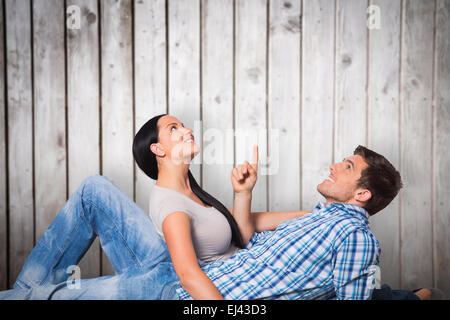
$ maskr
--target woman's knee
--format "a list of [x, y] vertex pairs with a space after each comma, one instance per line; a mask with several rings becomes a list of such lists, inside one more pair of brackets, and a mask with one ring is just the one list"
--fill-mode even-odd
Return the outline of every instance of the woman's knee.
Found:
[[110, 183], [112, 182], [105, 176], [103, 176], [99, 174], [93, 174], [84, 179], [81, 184], [84, 185], [92, 185]]
[[110, 194], [112, 189], [113, 189], [114, 185], [107, 177], [98, 174], [94, 174], [89, 176], [83, 180], [79, 187], [80, 195], [83, 200], [89, 200], [94, 201], [94, 199], [98, 200], [98, 198]]

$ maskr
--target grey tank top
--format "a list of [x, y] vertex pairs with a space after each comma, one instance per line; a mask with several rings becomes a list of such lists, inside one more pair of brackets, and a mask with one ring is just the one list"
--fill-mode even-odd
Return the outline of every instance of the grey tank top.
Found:
[[187, 196], [174, 190], [154, 185], [151, 190], [149, 204], [149, 215], [159, 236], [165, 241], [164, 235], [162, 231], [162, 224], [164, 220], [169, 214], [180, 211], [186, 213], [190, 218], [192, 239], [195, 251], [199, 260], [206, 262], [210, 262], [218, 260], [224, 260], [230, 257], [239, 250], [231, 243], [232, 233], [228, 222], [221, 212], [213, 207], [208, 208], [198, 203]]

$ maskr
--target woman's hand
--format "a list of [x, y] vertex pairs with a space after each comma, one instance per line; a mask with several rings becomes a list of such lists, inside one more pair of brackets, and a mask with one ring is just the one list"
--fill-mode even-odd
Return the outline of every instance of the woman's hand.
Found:
[[257, 180], [258, 162], [258, 146], [254, 144], [253, 149], [253, 155], [251, 164], [246, 161], [242, 164], [232, 170], [231, 176], [231, 180], [233, 188], [236, 193], [251, 193], [255, 185]]

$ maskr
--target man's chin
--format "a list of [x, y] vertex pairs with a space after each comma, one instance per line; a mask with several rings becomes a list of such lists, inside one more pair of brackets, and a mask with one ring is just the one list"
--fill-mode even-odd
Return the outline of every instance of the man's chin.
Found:
[[326, 197], [326, 192], [325, 188], [326, 189], [324, 185], [325, 181], [317, 185], [317, 188], [316, 188], [319, 193], [323, 196]]
[[317, 186], [317, 191], [326, 199], [333, 199], [332, 193], [329, 189], [325, 183], [325, 181], [321, 183]]

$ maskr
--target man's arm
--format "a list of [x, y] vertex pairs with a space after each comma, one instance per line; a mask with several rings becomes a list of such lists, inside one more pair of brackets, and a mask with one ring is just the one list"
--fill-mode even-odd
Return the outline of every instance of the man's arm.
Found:
[[[275, 230], [278, 226], [280, 224], [286, 221], [294, 219], [300, 217], [304, 216], [306, 214], [311, 213], [308, 211], [283, 211], [279, 212], [251, 212], [250, 215], [251, 218], [255, 227], [255, 231], [259, 232], [267, 230]], [[228, 208], [228, 209], [232, 215], [234, 211]]]
[[379, 247], [375, 238], [369, 233], [363, 230], [356, 230], [347, 236], [335, 251], [334, 258], [333, 280], [336, 293], [336, 298], [340, 300], [365, 300], [370, 299], [373, 291], [375, 278], [375, 267], [379, 261]]

